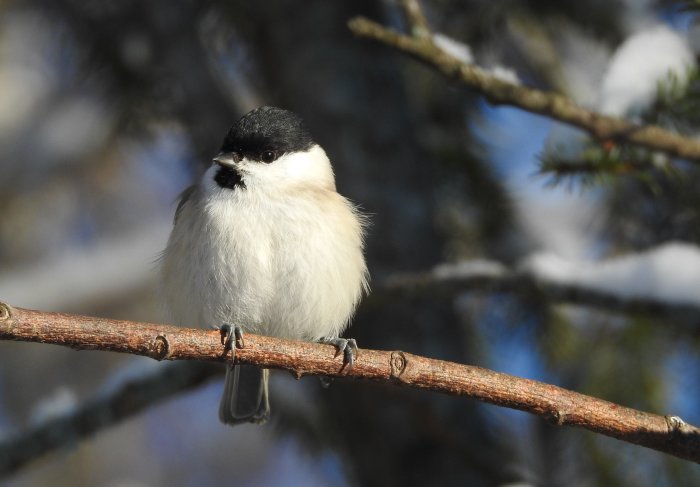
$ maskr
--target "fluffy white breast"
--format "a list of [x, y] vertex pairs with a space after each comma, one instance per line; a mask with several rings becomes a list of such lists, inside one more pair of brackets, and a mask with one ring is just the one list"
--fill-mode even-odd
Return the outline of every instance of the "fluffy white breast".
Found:
[[192, 326], [215, 326], [224, 323], [237, 323], [252, 332], [276, 336], [314, 340], [326, 336], [338, 336], [346, 326], [367, 284], [367, 271], [363, 255], [363, 230], [360, 217], [352, 205], [336, 192], [330, 163], [321, 147], [315, 146], [308, 152], [286, 155], [269, 165], [244, 160], [241, 169], [245, 186], [233, 189], [221, 188], [214, 182], [215, 165], [205, 174], [200, 185], [182, 208], [170, 238], [162, 263], [163, 289], [174, 319], [181, 324]]

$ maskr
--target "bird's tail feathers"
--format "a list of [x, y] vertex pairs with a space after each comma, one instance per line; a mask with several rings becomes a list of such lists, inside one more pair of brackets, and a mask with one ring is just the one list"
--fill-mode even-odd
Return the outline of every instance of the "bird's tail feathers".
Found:
[[227, 368], [223, 395], [220, 403], [219, 416], [221, 421], [226, 424], [235, 425], [248, 422], [260, 424], [266, 422], [270, 415], [270, 409], [268, 393], [269, 370], [249, 365], [235, 365], [235, 366]]

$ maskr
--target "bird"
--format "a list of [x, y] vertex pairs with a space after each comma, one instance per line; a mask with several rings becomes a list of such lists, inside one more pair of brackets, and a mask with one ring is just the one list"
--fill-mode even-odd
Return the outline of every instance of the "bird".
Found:
[[[261, 106], [242, 116], [227, 132], [219, 151], [199, 180], [182, 193], [176, 211], [172, 230], [160, 260], [161, 287], [171, 319], [178, 325], [220, 328], [235, 355], [235, 348], [244, 346], [243, 335], [249, 333], [334, 344], [345, 365], [352, 367], [357, 350], [356, 340], [341, 338], [363, 295], [369, 292], [369, 274], [364, 255], [364, 244], [368, 218], [356, 205], [337, 192], [332, 165], [324, 149], [314, 140], [302, 119], [292, 111], [271, 106]], [[224, 390], [219, 409], [219, 418], [224, 424], [263, 423], [270, 417], [268, 385], [269, 371], [252, 365], [233, 365], [233, 357], [227, 367]]]

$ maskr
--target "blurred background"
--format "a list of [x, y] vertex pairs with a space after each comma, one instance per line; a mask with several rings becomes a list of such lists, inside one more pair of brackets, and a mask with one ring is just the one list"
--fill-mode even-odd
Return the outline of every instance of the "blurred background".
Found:
[[[352, 36], [346, 21], [360, 14], [402, 31], [407, 25], [396, 1], [254, 1], [11, 0], [0, 2], [0, 299], [15, 306], [155, 322], [166, 320], [157, 292], [157, 259], [166, 242], [178, 194], [208, 165], [228, 127], [248, 110], [266, 103], [299, 112], [334, 163], [339, 190], [373, 216], [366, 249], [374, 288], [349, 330], [361, 347], [398, 350], [485, 367], [554, 384], [658, 414], [677, 414], [694, 425], [700, 423], [700, 256], [700, 175], [695, 164], [624, 146], [601, 147], [580, 132], [515, 108], [497, 107], [396, 51]], [[26, 466], [0, 482], [13, 487], [52, 485], [158, 486], [163, 485], [580, 485], [679, 486], [700, 484], [699, 466], [578, 429], [553, 427], [537, 417], [468, 400], [380, 384], [338, 380], [326, 390], [312, 377], [297, 381], [278, 371], [272, 382], [272, 421], [266, 426], [225, 427], [217, 421], [220, 377]], [[538, 88], [560, 92], [593, 109], [698, 135], [698, 99], [694, 3], [647, 0], [522, 1], [432, 0], [423, 4], [443, 47], [501, 76]], [[54, 346], [0, 342], [0, 437], [8, 437], [100, 394], [119, 378], [149, 373], [168, 364], [105, 352], [78, 352]], [[589, 287], [603, 286], [611, 295], [658, 300], [654, 312], [587, 302], [572, 303], [534, 289], [470, 286], [466, 289], [386, 288], [395, 276], [455, 268], [466, 269], [534, 270], [566, 283], [587, 274]], [[666, 303], [683, 305], [684, 313], [664, 313]]]

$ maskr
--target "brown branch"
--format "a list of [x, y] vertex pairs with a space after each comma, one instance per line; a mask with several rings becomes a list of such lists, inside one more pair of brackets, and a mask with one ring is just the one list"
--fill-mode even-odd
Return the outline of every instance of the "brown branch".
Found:
[[[130, 378], [106, 392], [98, 392], [97, 398], [86, 402], [76, 409], [31, 427], [0, 441], [0, 475], [12, 473], [36, 458], [56, 449], [76, 442], [181, 392], [198, 386], [212, 376], [219, 375], [224, 371], [214, 364], [202, 362], [179, 362], [134, 380]], [[507, 270], [496, 263], [489, 263], [492, 268], [499, 268], [499, 272], [477, 269], [446, 274], [434, 271], [415, 274], [396, 275], [389, 279], [372, 294], [366, 304], [371, 306], [374, 301], [380, 302], [397, 293], [450, 293], [472, 290], [496, 292], [536, 293], [551, 301], [592, 306], [615, 311], [632, 312], [674, 317], [695, 323], [700, 319], [700, 308], [690, 305], [678, 305], [651, 300], [631, 299], [600, 291], [590, 290], [580, 286], [539, 281], [535, 277]]]
[[431, 36], [404, 35], [363, 17], [356, 17], [349, 22], [349, 28], [355, 35], [377, 41], [406, 53], [424, 63], [434, 67], [446, 77], [456, 80], [480, 93], [488, 99], [491, 103], [514, 106], [533, 113], [544, 115], [587, 131], [595, 138], [601, 141], [620, 141], [663, 152], [675, 157], [679, 157], [700, 162], [700, 142], [653, 125], [640, 126], [620, 118], [606, 116], [579, 106], [570, 99], [560, 94], [538, 90], [502, 80], [475, 65], [465, 63], [439, 48], [433, 42]]
[[[657, 450], [700, 463], [700, 430], [674, 417], [666, 417], [639, 411], [540, 382], [508, 375], [481, 368], [422, 357], [398, 351], [361, 350], [352, 371], [342, 367], [342, 357], [336, 357], [333, 346], [274, 338], [248, 334], [245, 340], [245, 348], [236, 351], [236, 362], [286, 370], [295, 376], [318, 375], [374, 380], [454, 395], [470, 397], [491, 404], [522, 410], [542, 417], [554, 424], [580, 427], [625, 441]], [[77, 349], [109, 350], [146, 356], [160, 360], [196, 360], [222, 362], [226, 360], [218, 331], [213, 331], [28, 310], [10, 307], [0, 303], [0, 339], [59, 344]]]

